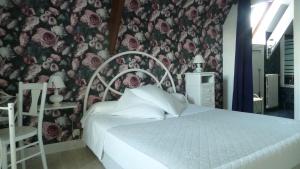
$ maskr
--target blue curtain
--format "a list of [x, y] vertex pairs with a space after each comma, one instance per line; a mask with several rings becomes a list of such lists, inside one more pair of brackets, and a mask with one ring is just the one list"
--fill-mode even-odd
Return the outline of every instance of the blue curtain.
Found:
[[236, 111], [253, 112], [253, 92], [252, 57], [252, 31], [250, 23], [251, 5], [251, 0], [239, 0], [238, 3], [237, 29], [236, 36], [236, 44], [235, 61], [234, 84], [233, 100], [232, 105], [232, 109]]

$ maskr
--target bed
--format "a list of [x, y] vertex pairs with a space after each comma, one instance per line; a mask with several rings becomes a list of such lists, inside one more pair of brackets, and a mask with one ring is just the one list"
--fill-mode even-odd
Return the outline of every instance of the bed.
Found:
[[[90, 93], [90, 88], [96, 78], [106, 86], [102, 99], [104, 101], [109, 91], [122, 95], [121, 91], [117, 91], [111, 87], [115, 80], [127, 73], [133, 71], [141, 71], [154, 78], [156, 85], [160, 87], [164, 80], [168, 79], [172, 85], [168, 90], [172, 90], [176, 93], [174, 82], [168, 69], [158, 60], [154, 57], [146, 53], [130, 51], [118, 54], [112, 57], [103, 64], [96, 70], [87, 87], [84, 104], [84, 116], [82, 120], [83, 128], [83, 139], [86, 144], [104, 165], [106, 169], [217, 169], [298, 169], [300, 162], [300, 123], [297, 121], [275, 117], [253, 114], [237, 112], [198, 106], [189, 104], [183, 109], [179, 116], [175, 116], [172, 114], [165, 115], [163, 119], [155, 118], [131, 118], [115, 115], [116, 107], [118, 107], [118, 101], [111, 101], [97, 103], [88, 109], [87, 99]], [[117, 58], [132, 54], [150, 58], [157, 62], [166, 72], [160, 81], [148, 71], [136, 69], [128, 69], [116, 76], [107, 83], [101, 76], [99, 72], [104, 68], [106, 64]]]

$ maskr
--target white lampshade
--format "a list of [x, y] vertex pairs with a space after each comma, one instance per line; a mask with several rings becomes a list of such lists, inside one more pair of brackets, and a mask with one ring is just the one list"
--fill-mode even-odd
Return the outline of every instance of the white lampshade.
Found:
[[52, 88], [56, 89], [61, 88], [65, 88], [65, 85], [62, 78], [60, 76], [56, 75], [51, 75], [53, 76], [50, 76], [48, 83], [48, 88]]
[[194, 58], [193, 63], [197, 64], [200, 63], [205, 63], [204, 59], [203, 58], [200, 54], [197, 54]]

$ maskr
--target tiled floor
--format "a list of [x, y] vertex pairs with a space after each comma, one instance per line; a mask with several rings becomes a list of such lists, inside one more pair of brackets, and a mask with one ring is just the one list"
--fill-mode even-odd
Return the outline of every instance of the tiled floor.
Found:
[[[104, 169], [104, 168], [97, 158], [95, 157], [91, 151], [86, 148], [83, 148], [79, 149], [68, 151], [53, 154], [47, 155], [47, 159], [48, 167], [50, 169]], [[27, 169], [42, 169], [42, 164], [40, 158], [34, 158], [32, 159], [27, 161]]]

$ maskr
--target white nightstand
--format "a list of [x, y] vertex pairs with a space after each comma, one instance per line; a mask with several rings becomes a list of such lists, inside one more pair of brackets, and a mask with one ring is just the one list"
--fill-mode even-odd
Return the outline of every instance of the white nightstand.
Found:
[[49, 104], [45, 104], [45, 106], [44, 110], [52, 110], [63, 109], [67, 109], [76, 108], [77, 107], [77, 103], [75, 102], [61, 102], [61, 104], [59, 105]]
[[189, 101], [192, 103], [202, 106], [215, 107], [215, 76], [214, 72], [202, 72], [200, 73], [187, 73], [186, 72], [185, 77], [186, 95]]

